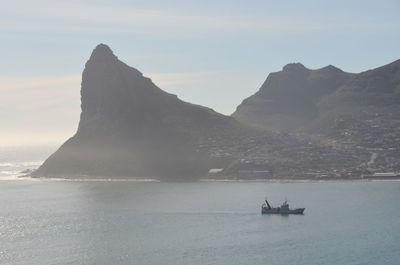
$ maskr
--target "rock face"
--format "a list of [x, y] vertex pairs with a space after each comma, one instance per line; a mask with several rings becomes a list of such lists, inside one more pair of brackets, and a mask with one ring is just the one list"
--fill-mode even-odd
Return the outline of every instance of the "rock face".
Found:
[[[399, 126], [400, 108], [400, 59], [387, 65], [360, 73], [355, 75], [334, 92], [322, 98], [317, 105], [319, 113], [318, 117], [304, 128], [310, 132], [318, 132], [333, 136], [341, 135], [349, 133], [358, 138], [358, 142], [364, 142], [368, 134], [373, 134], [375, 138], [387, 139], [389, 134], [397, 134]], [[371, 122], [376, 124], [370, 128], [363, 131], [370, 131], [360, 134], [365, 123]], [[390, 131], [382, 132], [384, 127], [393, 127]]]
[[239, 129], [240, 125], [233, 118], [217, 113], [211, 109], [183, 102], [174, 95], [165, 92], [160, 89], [135, 69], [118, 60], [109, 47], [101, 43], [94, 50], [83, 71], [81, 90], [81, 115], [78, 129], [75, 135], [68, 140], [53, 154], [46, 161], [33, 175], [37, 176], [58, 177], [77, 177], [81, 176], [139, 178], [148, 177], [162, 179], [194, 179], [200, 176], [204, 176], [217, 161], [209, 159], [206, 153], [198, 149], [200, 135], [219, 133]]
[[367, 108], [378, 108], [377, 111], [393, 107], [400, 109], [400, 95], [400, 60], [396, 61], [384, 66], [354, 75], [350, 80], [328, 97], [323, 98], [320, 103], [320, 109], [325, 112], [339, 107], [342, 108], [348, 106]]
[[316, 70], [312, 70], [308, 69], [299, 63], [293, 63], [285, 66], [282, 71], [269, 74], [266, 80], [257, 93], [244, 100], [237, 108], [232, 116], [241, 121], [256, 126], [272, 130], [294, 131], [308, 124], [319, 115], [318, 104], [323, 97], [334, 92], [351, 79], [353, 75], [342, 71], [334, 66], [329, 66]]
[[378, 117], [382, 119], [397, 120], [400, 113], [400, 59], [390, 64], [371, 70], [357, 74], [346, 73], [337, 68], [330, 66], [315, 70], [311, 70], [298, 63], [286, 65], [282, 71], [270, 74], [258, 92], [243, 101], [232, 116], [243, 122], [271, 130], [294, 132], [310, 132], [331, 134], [338, 121], [344, 122], [349, 121], [374, 119]]

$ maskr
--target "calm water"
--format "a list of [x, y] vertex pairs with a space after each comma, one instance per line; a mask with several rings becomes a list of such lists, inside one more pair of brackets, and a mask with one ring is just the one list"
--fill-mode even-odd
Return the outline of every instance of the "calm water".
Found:
[[[214, 183], [210, 182], [192, 183], [79, 182], [55, 181], [1, 180], [0, 188], [0, 264], [200, 264], [400, 264], [400, 182], [332, 182], [310, 183]], [[306, 207], [305, 216], [269, 216], [260, 214], [260, 205], [266, 195], [275, 206], [287, 197], [293, 206]]]

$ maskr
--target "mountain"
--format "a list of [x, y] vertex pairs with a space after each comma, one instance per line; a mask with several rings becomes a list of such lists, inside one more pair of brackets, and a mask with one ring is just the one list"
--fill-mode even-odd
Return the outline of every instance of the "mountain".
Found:
[[258, 92], [243, 101], [232, 116], [243, 122], [271, 130], [295, 132], [321, 133], [332, 136], [340, 134], [346, 134], [345, 130], [351, 130], [355, 131], [354, 124], [372, 120], [378, 122], [384, 120], [391, 122], [397, 121], [400, 114], [400, 60], [387, 65], [357, 74], [350, 74], [332, 66], [328, 66], [317, 70], [311, 70], [298, 63], [286, 65], [282, 71], [270, 74]]
[[383, 116], [390, 119], [398, 119], [398, 115], [400, 110], [400, 60], [381, 67], [357, 74], [342, 86], [338, 90], [324, 98], [320, 101], [318, 107], [323, 116], [336, 113], [356, 116], [368, 118], [372, 118], [378, 116]]
[[193, 179], [206, 174], [211, 167], [224, 165], [224, 159], [211, 159], [207, 153], [199, 147], [205, 139], [219, 136], [230, 135], [241, 132], [243, 128], [234, 118], [220, 114], [208, 108], [185, 102], [157, 87], [150, 79], [145, 77], [137, 70], [120, 61], [107, 45], [101, 44], [95, 48], [86, 64], [82, 75], [81, 94], [81, 111], [79, 126], [76, 134], [64, 143], [55, 153], [51, 155], [33, 175], [51, 177], [80, 177], [85, 176], [106, 177], [140, 178], [147, 177], [170, 180], [175, 179]]
[[[400, 134], [400, 60], [381, 67], [357, 74], [337, 90], [333, 93], [321, 99], [318, 104], [319, 116], [305, 127], [303, 131], [320, 133], [332, 138], [340, 139], [358, 146], [373, 148], [398, 150]], [[389, 156], [398, 156], [393, 153]]]
[[285, 66], [282, 71], [269, 74], [266, 80], [258, 92], [243, 101], [237, 108], [232, 116], [241, 121], [255, 126], [273, 130], [293, 131], [303, 127], [319, 116], [318, 103], [322, 98], [334, 92], [353, 77], [351, 73], [346, 73], [339, 69], [333, 66], [329, 66], [316, 70], [311, 70], [298, 63], [293, 63]]
[[[162, 90], [137, 70], [120, 61], [107, 45], [101, 44], [95, 48], [86, 64], [82, 75], [81, 94], [81, 115], [77, 132], [69, 139], [31, 175], [35, 177], [94, 178], [152, 178], [166, 181], [195, 180], [205, 176], [211, 168], [217, 168], [219, 173], [211, 177], [256, 179], [261, 178], [356, 178], [376, 172], [399, 172], [400, 138], [400, 61], [359, 74], [346, 73], [332, 66], [311, 70], [298, 63], [286, 65], [280, 72], [270, 74], [258, 92], [244, 101], [231, 117], [220, 114], [208, 108], [184, 102], [177, 97]], [[336, 138], [327, 140], [322, 134]], [[261, 130], [254, 127], [266, 128], [270, 130]]]

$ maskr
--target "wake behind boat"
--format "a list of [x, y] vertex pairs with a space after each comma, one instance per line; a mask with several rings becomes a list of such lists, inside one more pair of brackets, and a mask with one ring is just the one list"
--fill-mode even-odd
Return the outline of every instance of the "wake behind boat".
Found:
[[271, 206], [266, 199], [265, 202], [267, 203], [262, 204], [261, 211], [262, 214], [303, 214], [305, 208], [299, 208], [291, 209], [290, 210], [289, 205], [285, 199], [284, 203], [279, 207], [271, 207]]

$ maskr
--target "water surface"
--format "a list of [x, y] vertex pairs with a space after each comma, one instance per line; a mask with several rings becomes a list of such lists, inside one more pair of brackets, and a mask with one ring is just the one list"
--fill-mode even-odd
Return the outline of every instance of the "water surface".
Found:
[[[240, 182], [158, 183], [41, 181], [24, 180], [1, 180], [0, 188], [0, 264], [185, 264], [397, 264], [400, 259], [400, 182], [320, 182], [298, 183]], [[260, 206], [266, 195], [275, 206], [287, 197], [292, 206], [306, 207], [304, 216], [261, 215]]]

